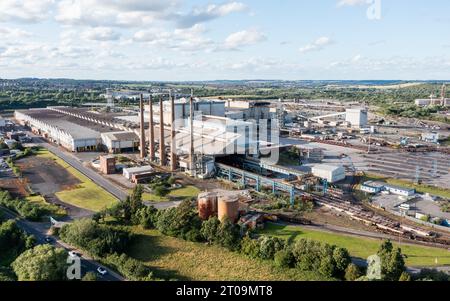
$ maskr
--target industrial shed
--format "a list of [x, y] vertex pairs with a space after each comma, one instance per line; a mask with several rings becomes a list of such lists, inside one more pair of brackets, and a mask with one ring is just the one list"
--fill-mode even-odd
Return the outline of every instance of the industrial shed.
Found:
[[334, 183], [346, 179], [345, 168], [342, 166], [326, 165], [322, 164], [320, 165], [315, 165], [312, 169], [312, 171], [313, 175], [319, 178], [326, 180], [330, 183]]
[[96, 150], [101, 143], [101, 136], [99, 132], [66, 119], [64, 115], [47, 109], [35, 109], [37, 110], [15, 111], [15, 118], [23, 124], [30, 126], [36, 134], [38, 134], [58, 144], [71, 151], [76, 152], [91, 151]]
[[101, 135], [102, 141], [110, 153], [114, 153], [133, 152], [139, 148], [139, 138], [137, 134], [133, 132], [127, 132], [121, 131], [123, 132], [116, 132], [102, 133]]

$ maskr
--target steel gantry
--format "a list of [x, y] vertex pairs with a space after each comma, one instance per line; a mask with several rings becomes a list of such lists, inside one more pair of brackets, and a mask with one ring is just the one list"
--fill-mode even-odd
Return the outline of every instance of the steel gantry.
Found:
[[288, 193], [290, 196], [290, 204], [293, 205], [295, 204], [295, 197], [297, 193], [299, 193], [293, 185], [284, 183], [243, 170], [226, 165], [218, 163], [216, 163], [216, 170], [217, 176], [223, 178], [227, 179], [232, 182], [240, 183], [245, 187], [253, 186], [257, 192], [261, 191], [261, 186], [267, 186], [272, 187], [272, 191], [275, 195], [279, 191]]

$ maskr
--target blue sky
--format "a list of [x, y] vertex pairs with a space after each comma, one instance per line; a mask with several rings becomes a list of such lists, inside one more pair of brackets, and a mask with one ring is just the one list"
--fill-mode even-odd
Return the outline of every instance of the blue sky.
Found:
[[86, 79], [157, 80], [269, 79], [404, 79], [409, 80], [450, 79], [450, 14], [450, 2], [446, 0], [240, 0], [233, 1], [169, 0], [0, 0], [0, 78], [33, 77], [60, 77]]

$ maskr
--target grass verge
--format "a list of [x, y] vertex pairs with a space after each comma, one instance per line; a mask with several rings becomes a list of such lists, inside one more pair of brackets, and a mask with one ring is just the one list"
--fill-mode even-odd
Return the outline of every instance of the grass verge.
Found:
[[207, 246], [202, 243], [195, 243], [165, 236], [161, 234], [156, 230], [144, 230], [136, 226], [133, 231], [136, 235], [127, 251], [127, 255], [143, 262], [154, 270], [155, 275], [160, 278], [195, 281], [253, 281], [312, 280], [334, 280], [332, 279], [325, 279], [317, 273], [311, 272], [305, 272], [294, 269], [281, 269], [274, 266], [272, 262], [253, 259], [248, 258], [241, 254], [232, 252], [216, 246]]
[[[309, 239], [323, 242], [345, 248], [350, 252], [351, 256], [365, 259], [376, 253], [381, 243], [381, 240], [366, 238], [353, 237], [348, 235], [336, 234], [306, 229], [296, 226], [287, 226], [270, 223], [267, 223], [264, 230], [259, 231], [260, 234], [270, 235], [292, 240], [303, 239]], [[450, 251], [443, 249], [405, 244], [400, 244], [393, 242], [395, 246], [400, 247], [402, 251], [407, 257], [405, 261], [408, 266], [414, 266], [421, 267], [450, 265]]]
[[70, 189], [62, 191], [56, 193], [56, 196], [63, 202], [81, 208], [97, 212], [109, 207], [118, 202], [117, 198], [116, 198], [108, 192], [93, 182], [77, 170], [61, 159], [47, 150], [45, 149], [40, 149], [37, 153], [37, 157], [49, 158], [53, 160], [75, 177], [82, 183]]

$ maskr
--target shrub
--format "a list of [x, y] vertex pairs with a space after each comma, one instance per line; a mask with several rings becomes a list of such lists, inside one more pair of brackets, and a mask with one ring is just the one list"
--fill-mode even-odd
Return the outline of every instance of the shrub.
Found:
[[293, 255], [291, 250], [287, 248], [288, 249], [281, 250], [276, 252], [274, 258], [275, 265], [282, 268], [292, 268], [295, 264], [295, 259]]
[[82, 277], [82, 281], [90, 282], [95, 281], [97, 281], [97, 276], [95, 272], [88, 272]]
[[360, 278], [363, 274], [358, 266], [352, 263], [350, 264], [349, 264], [345, 271], [345, 279], [348, 281], [355, 281]]
[[130, 239], [130, 234], [127, 232], [121, 231], [105, 225], [101, 225], [89, 219], [80, 219], [71, 224], [63, 226], [60, 231], [60, 236], [63, 241], [72, 244], [81, 248], [96, 256], [100, 256], [117, 252], [123, 252]]
[[260, 247], [258, 241], [248, 236], [246, 236], [242, 239], [241, 244], [241, 252], [246, 255], [252, 258], [258, 258], [259, 256], [259, 251]]
[[285, 244], [284, 240], [278, 238], [276, 237], [262, 236], [258, 239], [259, 247], [259, 256], [261, 259], [270, 260], [274, 259], [275, 253], [284, 249]]
[[201, 234], [204, 239], [208, 242], [212, 244], [218, 243], [219, 239], [218, 235], [220, 227], [220, 222], [218, 218], [214, 216], [207, 220], [202, 223]]
[[138, 260], [129, 257], [125, 254], [118, 255], [117, 253], [109, 255], [104, 259], [106, 263], [111, 266], [129, 280], [136, 281], [149, 281], [154, 280], [153, 275], [151, 269]]
[[236, 251], [240, 249], [241, 238], [239, 225], [238, 226], [230, 221], [229, 219], [225, 219], [221, 224], [220, 228], [219, 229], [218, 238], [219, 243], [221, 246], [226, 248], [231, 251]]

